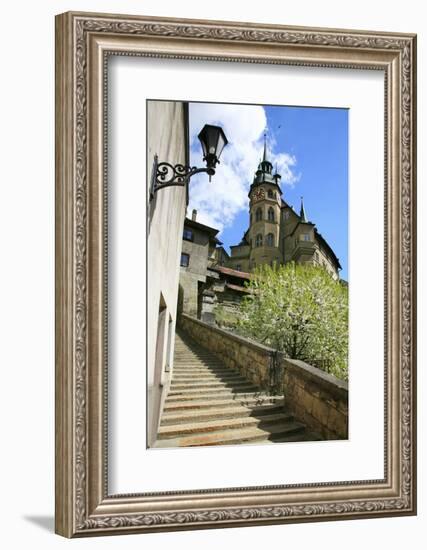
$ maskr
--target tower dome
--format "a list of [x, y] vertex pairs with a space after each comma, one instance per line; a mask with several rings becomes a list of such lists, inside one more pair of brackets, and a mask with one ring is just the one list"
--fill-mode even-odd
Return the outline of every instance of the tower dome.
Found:
[[279, 184], [279, 181], [281, 177], [279, 174], [273, 174], [273, 167], [272, 163], [268, 160], [267, 155], [267, 149], [266, 136], [264, 133], [264, 147], [262, 160], [261, 160], [255, 173], [254, 177], [249, 194], [253, 189], [253, 188], [257, 186], [265, 183], [277, 186], [278, 193], [279, 192], [281, 196], [282, 194]]

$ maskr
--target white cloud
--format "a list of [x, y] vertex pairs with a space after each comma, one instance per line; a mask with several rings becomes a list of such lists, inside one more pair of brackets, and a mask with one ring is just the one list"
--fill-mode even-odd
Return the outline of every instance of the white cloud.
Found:
[[[194, 176], [190, 181], [190, 194], [189, 213], [194, 207], [198, 212], [197, 220], [220, 230], [232, 225], [237, 214], [248, 209], [248, 191], [258, 164], [262, 156], [263, 136], [267, 123], [266, 113], [262, 106], [196, 103], [190, 105], [190, 136], [191, 164], [199, 166], [203, 165], [201, 149], [197, 135], [205, 123], [221, 125], [230, 143], [225, 148], [215, 175], [210, 184], [205, 174]], [[285, 152], [276, 154], [269, 152], [268, 157], [282, 177], [281, 185], [293, 185], [298, 179], [294, 172], [296, 161], [295, 157]]]
[[271, 154], [272, 159], [271, 161], [276, 169], [277, 164], [277, 171], [281, 176], [281, 184], [286, 184], [292, 186], [300, 180], [300, 174], [295, 174], [294, 170], [297, 163], [296, 157], [287, 153], [283, 153]]

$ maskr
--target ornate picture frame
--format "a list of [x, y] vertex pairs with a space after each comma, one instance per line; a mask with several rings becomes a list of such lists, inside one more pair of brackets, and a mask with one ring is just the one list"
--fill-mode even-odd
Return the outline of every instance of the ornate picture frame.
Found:
[[[289, 27], [230, 22], [205, 21], [69, 12], [56, 17], [56, 511], [56, 533], [68, 537], [211, 528], [408, 515], [416, 514], [416, 99], [416, 36], [409, 34]], [[117, 495], [107, 493], [107, 383], [106, 292], [105, 273], [107, 260], [105, 195], [107, 136], [107, 88], [106, 61], [110, 55], [160, 57], [246, 63], [267, 63], [315, 67], [383, 70], [385, 78], [384, 118], [385, 122], [384, 160], [385, 164], [385, 269], [386, 305], [385, 418], [384, 478], [356, 481]]]

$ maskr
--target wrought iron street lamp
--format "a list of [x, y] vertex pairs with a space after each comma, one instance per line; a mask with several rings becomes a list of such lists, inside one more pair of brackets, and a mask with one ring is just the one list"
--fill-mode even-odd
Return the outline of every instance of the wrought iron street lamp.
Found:
[[179, 164], [173, 165], [167, 162], [158, 162], [158, 158], [155, 154], [150, 198], [153, 198], [155, 193], [161, 189], [172, 186], [185, 186], [194, 174], [206, 172], [209, 176], [209, 182], [214, 174], [221, 154], [228, 141], [221, 127], [206, 124], [198, 135], [202, 147], [203, 155], [203, 159], [206, 163], [206, 168], [200, 168]]

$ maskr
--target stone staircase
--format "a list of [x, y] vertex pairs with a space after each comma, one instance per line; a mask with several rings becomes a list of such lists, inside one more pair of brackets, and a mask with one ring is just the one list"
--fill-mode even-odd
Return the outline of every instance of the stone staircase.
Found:
[[176, 333], [173, 375], [169, 391], [166, 398], [156, 441], [154, 447], [177, 447], [282, 442], [320, 439], [314, 435], [306, 432], [305, 427], [284, 410], [283, 398], [279, 396], [269, 396], [243, 378], [239, 373], [228, 368], [209, 351], [201, 346], [184, 333]]

